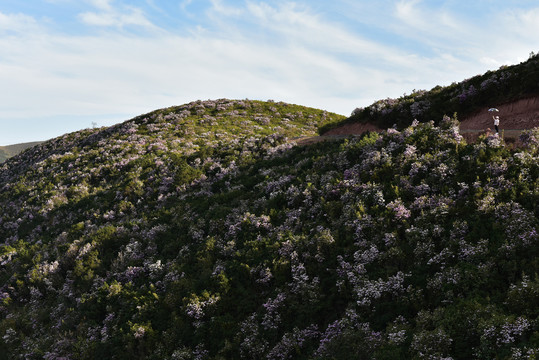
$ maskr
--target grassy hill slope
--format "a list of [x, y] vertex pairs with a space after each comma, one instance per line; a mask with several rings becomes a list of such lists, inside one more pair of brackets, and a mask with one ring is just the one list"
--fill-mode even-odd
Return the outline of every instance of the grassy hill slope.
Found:
[[476, 144], [464, 144], [456, 122], [446, 117], [437, 128], [431, 123], [415, 123], [399, 132], [393, 129], [355, 139], [296, 146], [286, 138], [315, 134], [325, 124], [341, 121], [342, 117], [318, 110], [279, 103], [222, 100], [199, 102], [157, 111], [109, 128], [85, 130], [54, 139], [7, 161], [0, 168], [0, 240], [0, 358], [145, 359], [347, 359], [351, 357], [385, 359], [461, 359], [522, 358], [539, 353], [539, 272], [538, 259], [539, 171], [537, 131], [531, 131], [523, 138], [527, 150], [508, 150], [497, 137], [484, 138]]
[[41, 143], [42, 142], [31, 142], [27, 143], [22, 143], [13, 145], [5, 146], [0, 146], [0, 164], [9, 158], [14, 156], [27, 149], [37, 145]]

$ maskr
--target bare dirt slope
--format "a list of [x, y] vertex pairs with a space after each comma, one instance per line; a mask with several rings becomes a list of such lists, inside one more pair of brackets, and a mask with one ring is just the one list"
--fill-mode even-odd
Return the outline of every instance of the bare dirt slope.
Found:
[[[500, 129], [513, 130], [518, 130], [527, 129], [539, 126], [539, 95], [501, 104], [491, 104], [500, 111], [496, 114], [500, 116]], [[483, 130], [487, 128], [493, 128], [493, 124], [492, 113], [488, 111], [488, 106], [464, 118], [460, 119], [462, 130]]]
[[[496, 113], [500, 118], [500, 129], [505, 131], [508, 135], [514, 133], [517, 135], [521, 130], [528, 129], [539, 126], [539, 95], [528, 97], [514, 101], [501, 104], [491, 104], [500, 111]], [[494, 129], [492, 117], [493, 113], [488, 111], [489, 107], [485, 107], [463, 118], [459, 118], [461, 131], [463, 133], [474, 133], [490, 129]], [[381, 131], [382, 129], [371, 123], [349, 123], [330, 130], [322, 135], [329, 138], [347, 135], [358, 135], [368, 131]]]
[[336, 135], [358, 135], [364, 132], [369, 131], [381, 131], [382, 129], [375, 125], [370, 123], [348, 123], [350, 124], [345, 124], [341, 126], [334, 128], [323, 134], [324, 136], [329, 135], [331, 136]]
[[337, 127], [330, 130], [326, 132], [320, 136], [311, 136], [294, 139], [292, 140], [300, 145], [307, 145], [327, 140], [344, 138], [351, 135], [359, 135], [365, 132], [370, 131], [382, 131], [382, 129], [373, 124], [369, 123], [349, 123]]

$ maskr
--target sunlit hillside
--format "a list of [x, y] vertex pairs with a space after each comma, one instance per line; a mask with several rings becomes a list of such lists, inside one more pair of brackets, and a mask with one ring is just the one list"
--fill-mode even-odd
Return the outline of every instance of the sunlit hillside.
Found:
[[0, 163], [1, 163], [9, 158], [14, 156], [27, 149], [37, 145], [41, 143], [42, 142], [31, 142], [27, 143], [24, 143], [6, 146], [0, 146]]
[[539, 352], [539, 280], [538, 276], [539, 130], [529, 130], [522, 135], [522, 148], [510, 150], [498, 136], [483, 137], [468, 145], [459, 133], [458, 120], [445, 117], [438, 124], [414, 122], [405, 128], [298, 146], [296, 138], [316, 135], [323, 126], [342, 121], [343, 117], [320, 110], [273, 102], [219, 100], [196, 102], [143, 115], [113, 127], [80, 131], [48, 141], [6, 161], [0, 168], [0, 359], [427, 359], [533, 359]]

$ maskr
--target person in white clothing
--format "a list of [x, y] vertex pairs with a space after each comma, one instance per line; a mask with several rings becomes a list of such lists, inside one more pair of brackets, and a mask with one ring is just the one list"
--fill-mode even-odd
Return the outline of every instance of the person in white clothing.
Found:
[[499, 132], [499, 116], [495, 115], [496, 116], [493, 116], [494, 121], [494, 125], [497, 135]]

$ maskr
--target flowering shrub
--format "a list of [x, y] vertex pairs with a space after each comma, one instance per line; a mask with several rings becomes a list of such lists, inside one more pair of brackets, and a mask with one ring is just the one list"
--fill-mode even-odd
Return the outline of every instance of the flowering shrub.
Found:
[[425, 122], [432, 120], [439, 121], [444, 114], [452, 114], [457, 113], [462, 117], [471, 114], [476, 110], [490, 107], [496, 103], [503, 103], [510, 99], [516, 99], [536, 95], [539, 91], [539, 83], [537, 75], [539, 68], [539, 57], [535, 54], [526, 61], [512, 66], [502, 66], [498, 71], [490, 71], [448, 86], [437, 86], [429, 91], [421, 90], [415, 90], [409, 95], [405, 94], [395, 99], [390, 98], [377, 101], [369, 106], [355, 109], [347, 121], [352, 122], [367, 122], [377, 124], [381, 129], [395, 125], [399, 128], [406, 128], [415, 119]]
[[539, 148], [539, 127], [535, 127], [535, 128], [523, 131], [519, 139], [523, 144], [525, 146], [529, 148], [532, 152], [536, 152]]
[[524, 358], [539, 353], [538, 290], [537, 268], [539, 163], [535, 150], [508, 150], [502, 141], [492, 145], [487, 138], [470, 146], [461, 139], [455, 119], [413, 124], [399, 131], [394, 129], [350, 139], [298, 146], [288, 138], [315, 133], [319, 125], [341, 119], [326, 112], [273, 102], [219, 100], [193, 103], [148, 114], [110, 128], [85, 130], [58, 138], [7, 161], [0, 170], [0, 332], [0, 358], [237, 359], [335, 359], [362, 358], [459, 359]]

